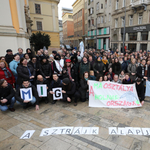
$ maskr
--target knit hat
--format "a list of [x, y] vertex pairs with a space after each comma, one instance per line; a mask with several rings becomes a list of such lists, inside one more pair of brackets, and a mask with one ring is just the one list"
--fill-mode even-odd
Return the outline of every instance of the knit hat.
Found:
[[62, 84], [63, 83], [67, 85], [71, 82], [70, 81], [69, 78], [65, 78], [62, 80]]
[[66, 62], [69, 62], [70, 64], [71, 60], [70, 59], [66, 59], [65, 63]]
[[12, 52], [12, 50], [11, 49], [7, 49], [6, 52]]

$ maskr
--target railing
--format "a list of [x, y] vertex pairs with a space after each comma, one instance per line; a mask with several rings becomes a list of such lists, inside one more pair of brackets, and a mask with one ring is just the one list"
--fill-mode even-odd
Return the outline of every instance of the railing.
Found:
[[143, 4], [147, 4], [150, 3], [150, 0], [138, 0], [136, 1], [131, 3], [131, 6], [134, 7], [139, 6]]

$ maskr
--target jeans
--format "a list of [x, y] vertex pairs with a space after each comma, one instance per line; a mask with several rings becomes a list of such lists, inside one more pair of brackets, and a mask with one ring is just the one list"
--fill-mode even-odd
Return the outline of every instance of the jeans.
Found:
[[[36, 98], [33, 96], [32, 100], [29, 102], [33, 105], [36, 101]], [[22, 106], [26, 106], [27, 104], [28, 103], [24, 103], [17, 101], [16, 102], [16, 103], [22, 105]]]
[[[11, 100], [9, 107], [9, 108], [13, 108], [14, 106], [15, 101], [16, 101], [14, 96]], [[8, 108], [8, 106], [6, 105], [2, 106], [1, 104], [0, 107], [1, 112], [2, 111], [6, 111]]]

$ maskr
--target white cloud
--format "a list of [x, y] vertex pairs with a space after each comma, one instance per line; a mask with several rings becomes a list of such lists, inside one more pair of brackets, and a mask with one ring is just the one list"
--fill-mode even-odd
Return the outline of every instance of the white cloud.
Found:
[[60, 0], [60, 2], [58, 6], [58, 13], [60, 21], [62, 18], [62, 7], [68, 8], [72, 8], [72, 4], [77, 0]]

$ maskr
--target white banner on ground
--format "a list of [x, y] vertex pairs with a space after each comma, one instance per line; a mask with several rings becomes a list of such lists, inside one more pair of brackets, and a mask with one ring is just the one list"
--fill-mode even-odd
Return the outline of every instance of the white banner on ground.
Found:
[[37, 84], [37, 89], [39, 97], [47, 97], [47, 85], [45, 84], [39, 84], [38, 86]]
[[117, 108], [130, 108], [141, 107], [141, 105], [136, 91], [135, 84], [126, 85], [124, 84], [119, 84], [111, 82], [105, 82], [89, 81], [89, 107], [100, 107]]

